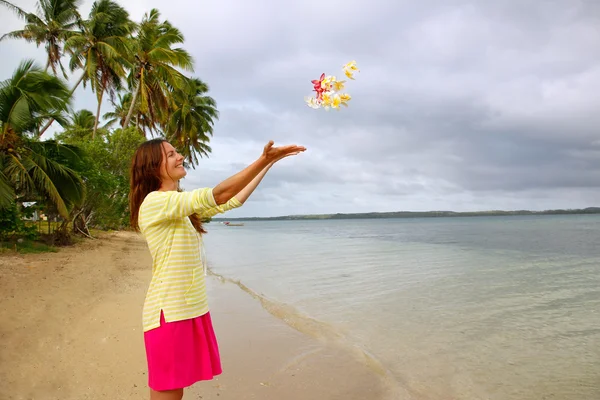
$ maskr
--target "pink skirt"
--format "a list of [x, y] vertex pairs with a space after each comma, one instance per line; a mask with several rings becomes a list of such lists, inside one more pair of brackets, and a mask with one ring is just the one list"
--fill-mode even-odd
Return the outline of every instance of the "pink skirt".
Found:
[[213, 329], [210, 313], [191, 319], [166, 323], [161, 310], [160, 327], [145, 332], [144, 337], [148, 368], [148, 383], [150, 388], [156, 391], [173, 390], [187, 387], [201, 380], [210, 380], [215, 376], [222, 373], [218, 344]]

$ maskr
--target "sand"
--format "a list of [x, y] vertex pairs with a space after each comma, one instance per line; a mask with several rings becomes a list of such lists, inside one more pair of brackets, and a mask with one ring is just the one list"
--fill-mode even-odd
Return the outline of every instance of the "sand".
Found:
[[[2, 296], [0, 311], [0, 383], [0, 399], [68, 400], [99, 399], [148, 399], [145, 357], [141, 324], [141, 310], [150, 276], [150, 256], [144, 241], [133, 231], [104, 234], [97, 240], [89, 240], [58, 252], [33, 255], [0, 254], [0, 289]], [[185, 391], [184, 399], [324, 399], [339, 400], [393, 398], [381, 375], [356, 354], [345, 347], [304, 334], [267, 312], [258, 301], [235, 285], [209, 276], [208, 282], [211, 313], [220, 347], [224, 373], [212, 381], [200, 382]]]

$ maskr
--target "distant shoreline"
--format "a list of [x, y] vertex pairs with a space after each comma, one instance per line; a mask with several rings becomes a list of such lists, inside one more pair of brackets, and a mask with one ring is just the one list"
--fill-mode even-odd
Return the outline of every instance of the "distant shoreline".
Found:
[[506, 216], [548, 215], [565, 215], [588, 214], [600, 214], [600, 207], [590, 207], [582, 209], [561, 209], [538, 211], [523, 210], [507, 211], [497, 210], [465, 212], [443, 211], [412, 212], [410, 211], [386, 212], [354, 213], [319, 214], [313, 215], [293, 215], [269, 217], [240, 217], [224, 218], [222, 217], [214, 218], [211, 220], [216, 222], [227, 221], [251, 221], [296, 220], [328, 220], [351, 219], [381, 219], [404, 218], [429, 218], [452, 217], [473, 217]]

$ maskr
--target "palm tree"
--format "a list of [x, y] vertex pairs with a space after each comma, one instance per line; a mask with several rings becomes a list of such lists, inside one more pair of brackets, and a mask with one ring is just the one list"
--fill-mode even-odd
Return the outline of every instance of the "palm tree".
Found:
[[189, 79], [186, 86], [173, 92], [173, 103], [168, 120], [164, 128], [167, 139], [173, 143], [178, 150], [192, 166], [198, 163], [197, 154], [207, 156], [211, 149], [208, 144], [210, 139], [208, 135], [212, 136], [214, 123], [219, 115], [214, 98], [206, 95], [209, 89], [207, 85], [198, 78]]
[[117, 101], [112, 100], [113, 111], [108, 112], [103, 115], [103, 118], [107, 120], [107, 124], [113, 124], [118, 122], [121, 127], [125, 128], [124, 122], [128, 113], [131, 103], [132, 96], [131, 92], [127, 92], [123, 93], [119, 93], [117, 97]]
[[53, 141], [39, 142], [29, 136], [39, 125], [39, 120], [51, 117], [65, 123], [61, 115], [67, 108], [71, 98], [67, 84], [60, 79], [45, 72], [29, 59], [20, 64], [10, 79], [0, 83], [0, 207], [4, 208], [14, 204], [18, 195], [25, 196], [39, 195], [50, 201], [64, 218], [68, 218], [69, 208], [83, 199], [84, 193], [84, 185], [78, 174], [64, 164], [72, 165], [80, 158], [77, 149], [71, 146], [61, 145]]
[[129, 18], [128, 12], [118, 4], [110, 0], [98, 0], [93, 4], [88, 20], [84, 21], [82, 31], [70, 37], [67, 41], [65, 46], [72, 55], [70, 66], [72, 70], [79, 68], [84, 69], [83, 78], [84, 86], [88, 81], [92, 89], [96, 94], [98, 102], [95, 123], [92, 136], [95, 137], [100, 117], [101, 105], [104, 94], [107, 91], [112, 101], [116, 92], [122, 88], [122, 80], [126, 75], [126, 69], [128, 65], [126, 57], [129, 52], [129, 36], [136, 26]]
[[94, 114], [90, 111], [86, 109], [83, 109], [73, 113], [69, 117], [69, 123], [67, 129], [73, 129], [81, 131], [91, 131], [95, 122], [95, 118]]
[[124, 126], [128, 126], [135, 107], [139, 107], [140, 112], [149, 116], [149, 119], [156, 123], [164, 120], [170, 103], [169, 94], [171, 89], [180, 88], [184, 86], [186, 82], [185, 76], [175, 68], [193, 71], [193, 59], [183, 48], [173, 48], [175, 44], [183, 43], [184, 38], [181, 32], [167, 21], [159, 22], [160, 14], [157, 9], [152, 9], [149, 14], [145, 15], [140, 26], [136, 37], [133, 42], [134, 61], [129, 78], [129, 83], [133, 91], [133, 97], [128, 114], [124, 122]]
[[[126, 128], [125, 121], [130, 109], [133, 96], [131, 92], [127, 92], [123, 93], [119, 93], [117, 100], [112, 102], [113, 106], [113, 111], [104, 114], [103, 118], [107, 120], [106, 126], [110, 126], [118, 122], [121, 127]], [[134, 121], [130, 121], [128, 126], [132, 126], [134, 122], [138, 131], [142, 136], [147, 137], [149, 132], [156, 131], [158, 130], [156, 125], [147, 115], [143, 114], [139, 111], [139, 102], [134, 108], [133, 117]]]
[[48, 56], [46, 69], [51, 68], [54, 74], [57, 75], [57, 67], [61, 68], [64, 77], [67, 78], [65, 70], [61, 62], [63, 54], [63, 45], [66, 40], [75, 33], [80, 22], [80, 17], [78, 11], [81, 0], [39, 0], [37, 4], [37, 14], [27, 12], [6, 0], [0, 0], [0, 3], [15, 12], [17, 15], [25, 20], [26, 24], [23, 29], [7, 33], [0, 37], [0, 41], [9, 38], [25, 39], [26, 41], [36, 43], [37, 47], [44, 45]]
[[64, 128], [65, 130], [55, 135], [56, 140], [60, 142], [69, 142], [73, 139], [78, 140], [91, 138], [95, 121], [95, 115], [90, 111], [86, 109], [83, 109], [72, 113], [68, 117], [68, 121]]

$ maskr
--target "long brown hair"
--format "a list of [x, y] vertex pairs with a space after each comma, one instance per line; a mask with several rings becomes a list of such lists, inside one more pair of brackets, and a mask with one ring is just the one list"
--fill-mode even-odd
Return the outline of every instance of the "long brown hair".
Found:
[[[161, 186], [160, 171], [161, 164], [163, 159], [166, 155], [162, 145], [167, 140], [160, 138], [149, 140], [143, 143], [138, 147], [132, 160], [130, 172], [130, 191], [129, 196], [130, 222], [131, 226], [134, 230], [139, 231], [138, 217], [139, 213], [139, 209], [146, 196], [153, 191], [159, 190]], [[188, 217], [195, 229], [201, 234], [206, 233], [202, 225], [201, 218], [197, 214], [193, 214]]]

